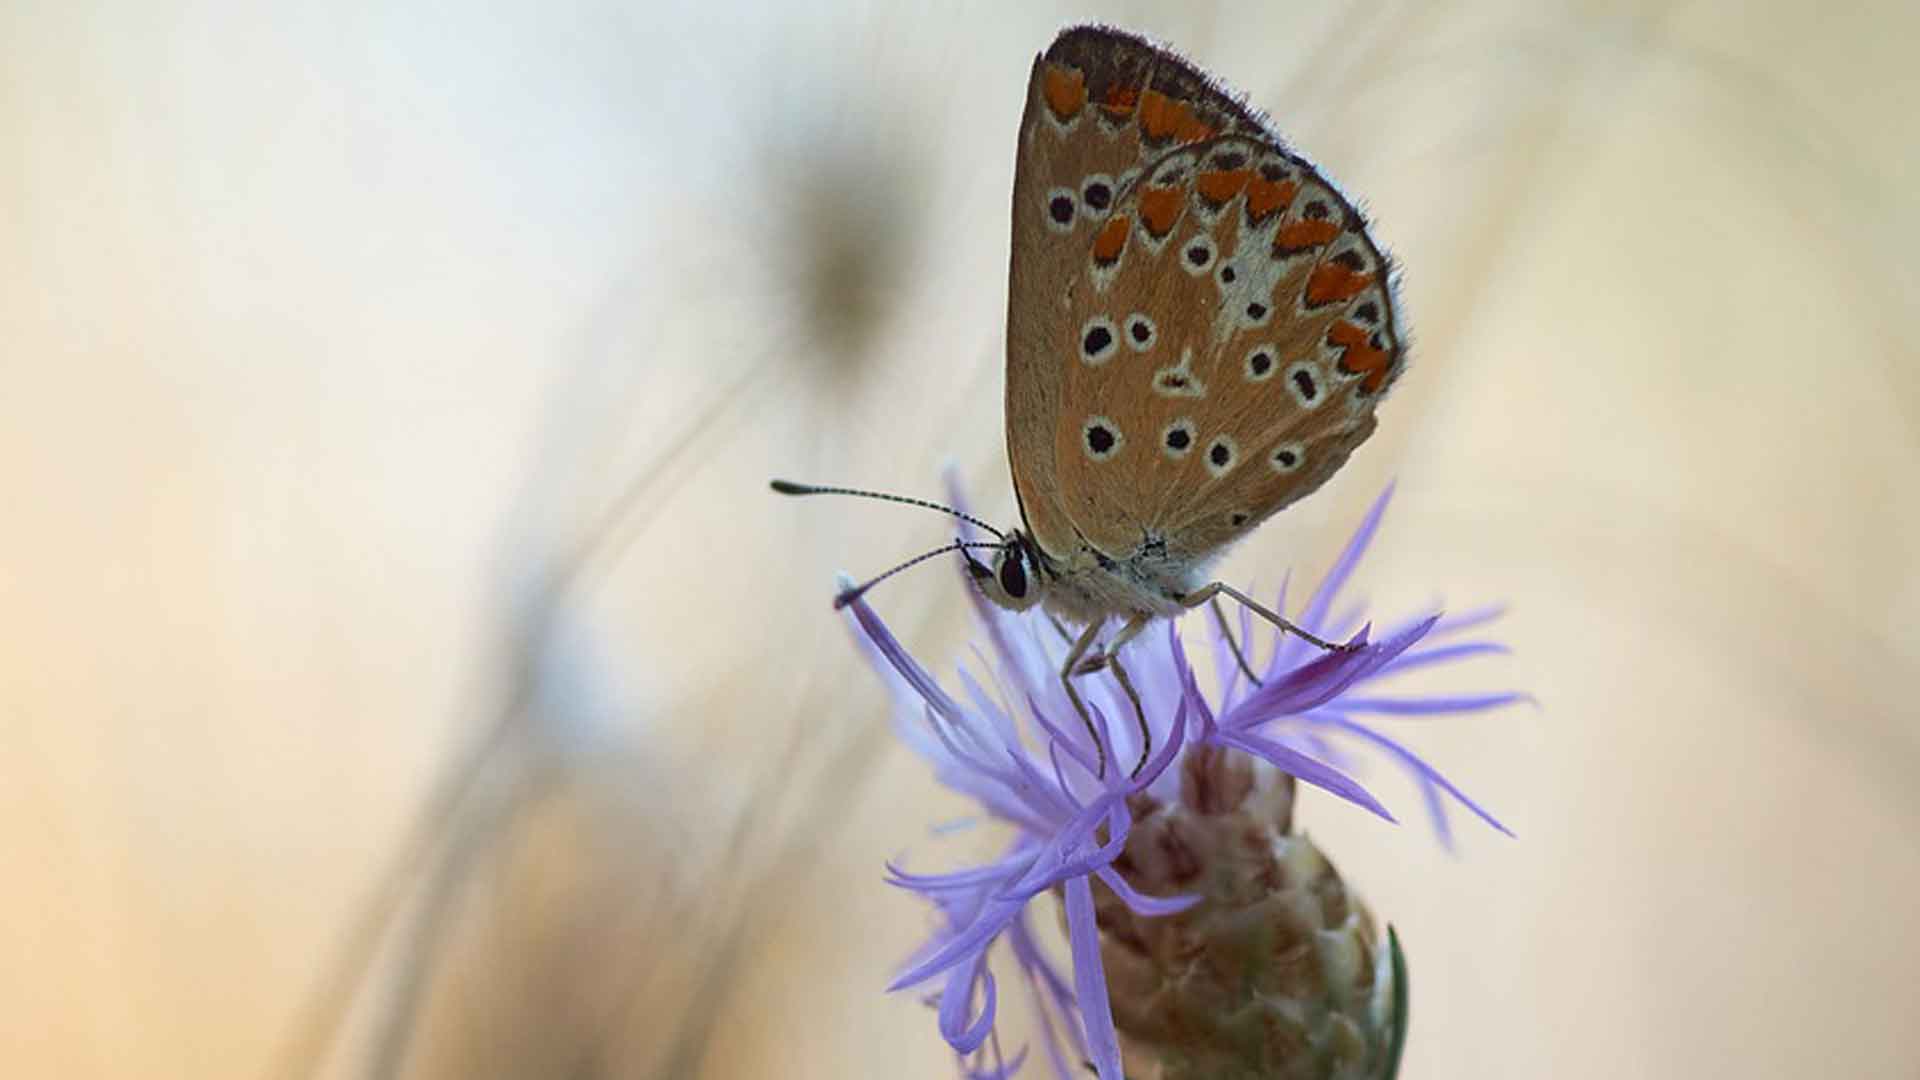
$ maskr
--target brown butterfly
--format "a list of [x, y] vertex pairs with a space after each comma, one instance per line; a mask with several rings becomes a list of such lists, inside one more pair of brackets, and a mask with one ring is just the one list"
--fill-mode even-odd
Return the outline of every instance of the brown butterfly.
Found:
[[[960, 549], [985, 596], [1006, 609], [1044, 608], [1080, 625], [1060, 676], [1088, 731], [1095, 732], [1073, 677], [1109, 667], [1133, 703], [1149, 753], [1145, 714], [1116, 652], [1155, 619], [1209, 603], [1224, 593], [1278, 626], [1325, 648], [1334, 648], [1206, 572], [1230, 544], [1325, 482], [1373, 431], [1375, 406], [1404, 368], [1389, 267], [1358, 210], [1233, 91], [1160, 45], [1112, 28], [1085, 25], [1063, 31], [1033, 65], [1016, 153], [1006, 379], [1007, 450], [1024, 528], [999, 532], [995, 542], [959, 542], [922, 556], [841, 595], [841, 605], [885, 578], [935, 554]], [[877, 493], [774, 481], [787, 494], [835, 493], [894, 499], [962, 515], [938, 504]], [[996, 549], [989, 566], [967, 553], [978, 546]], [[1097, 650], [1101, 629], [1115, 619], [1121, 627]]]

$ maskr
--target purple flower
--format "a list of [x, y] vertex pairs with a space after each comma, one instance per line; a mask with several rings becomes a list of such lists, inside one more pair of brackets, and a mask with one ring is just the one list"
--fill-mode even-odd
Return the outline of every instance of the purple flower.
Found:
[[[898, 732], [947, 786], [974, 799], [987, 814], [1011, 828], [1012, 838], [994, 861], [944, 874], [920, 874], [890, 863], [888, 881], [934, 902], [942, 924], [889, 987], [935, 986], [940, 1030], [971, 1077], [1011, 1076], [1027, 1055], [1007, 1055], [993, 1034], [1001, 990], [989, 962], [997, 944], [1038, 1016], [1041, 1046], [1056, 1075], [1076, 1078], [1090, 1061], [1102, 1080], [1122, 1080], [1120, 1056], [1095, 914], [1095, 879], [1137, 916], [1155, 918], [1187, 911], [1201, 896], [1144, 896], [1115, 867], [1140, 807], [1177, 796], [1183, 757], [1203, 746], [1243, 752], [1270, 762], [1282, 771], [1392, 821], [1392, 814], [1348, 772], [1347, 746], [1376, 748], [1412, 772], [1443, 843], [1450, 839], [1445, 805], [1450, 797], [1503, 833], [1507, 829], [1398, 741], [1360, 718], [1474, 712], [1526, 699], [1514, 692], [1444, 697], [1395, 696], [1378, 691], [1380, 682], [1408, 670], [1505, 650], [1495, 642], [1456, 639], [1498, 612], [1412, 619], [1373, 640], [1357, 609], [1333, 615], [1333, 603], [1372, 539], [1390, 494], [1384, 492], [1295, 621], [1309, 631], [1346, 638], [1356, 649], [1330, 653], [1272, 630], [1259, 635], [1243, 610], [1238, 633], [1261, 684], [1244, 679], [1213, 619], [1206, 618], [1220, 684], [1211, 700], [1201, 692], [1173, 622], [1164, 635], [1144, 634], [1124, 655], [1153, 733], [1153, 754], [1135, 777], [1118, 768], [1097, 776], [1095, 751], [1057, 677], [1069, 643], [1045, 614], [1000, 611], [968, 587], [987, 646], [978, 671], [959, 668], [960, 698], [949, 694], [907, 653], [863, 599], [849, 604], [859, 639], [895, 696]], [[1140, 753], [1131, 707], [1110, 674], [1077, 679], [1112, 761], [1134, 761]], [[1030, 903], [1049, 891], [1061, 897], [1071, 949], [1070, 980], [1042, 949], [1028, 920]]]

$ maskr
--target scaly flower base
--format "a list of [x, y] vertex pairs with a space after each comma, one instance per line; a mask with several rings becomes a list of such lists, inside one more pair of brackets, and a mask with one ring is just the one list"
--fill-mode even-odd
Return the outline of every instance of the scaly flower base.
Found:
[[1238, 751], [1207, 748], [1190, 751], [1182, 761], [1178, 798], [1164, 802], [1143, 794], [1131, 800], [1133, 827], [1114, 867], [1135, 889], [1151, 895], [1198, 894], [1202, 902], [1180, 914], [1142, 919], [1109, 889], [1095, 887], [1095, 907], [1111, 1003], [1132, 1080], [1378, 1080], [1394, 1075], [1404, 1017], [1404, 987], [1395, 995], [1394, 964], [1368, 911], [1309, 838], [1290, 832], [1295, 786], [1291, 777]]

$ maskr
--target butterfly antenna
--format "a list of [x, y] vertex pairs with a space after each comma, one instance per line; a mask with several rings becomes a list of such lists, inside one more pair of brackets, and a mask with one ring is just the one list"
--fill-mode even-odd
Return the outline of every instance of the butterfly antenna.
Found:
[[903, 571], [944, 553], [972, 548], [1000, 548], [1002, 543], [990, 541], [956, 541], [912, 558], [857, 586], [845, 588], [834, 598], [834, 609], [841, 610], [881, 582]]
[[1004, 541], [1007, 535], [984, 521], [951, 507], [925, 500], [886, 493], [840, 487], [807, 485], [774, 478], [770, 483], [772, 490], [785, 495], [808, 495], [831, 494], [855, 496], [911, 505], [943, 512], [978, 527]]

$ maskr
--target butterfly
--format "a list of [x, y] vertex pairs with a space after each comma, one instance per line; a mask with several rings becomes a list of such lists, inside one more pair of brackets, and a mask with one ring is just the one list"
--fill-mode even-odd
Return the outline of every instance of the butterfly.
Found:
[[[1107, 753], [1073, 679], [1109, 668], [1135, 707], [1146, 760], [1152, 746], [1145, 715], [1117, 652], [1154, 620], [1211, 604], [1222, 594], [1323, 648], [1337, 649], [1206, 572], [1223, 551], [1274, 514], [1322, 486], [1374, 430], [1376, 406], [1404, 369], [1391, 269], [1358, 209], [1236, 92], [1163, 46], [1115, 28], [1087, 24], [1063, 30], [1032, 66], [1016, 148], [1005, 390], [1007, 450], [1022, 527], [1002, 531], [940, 504], [875, 492], [773, 481], [782, 494], [856, 494], [943, 510], [993, 533], [995, 541], [956, 541], [840, 594], [837, 607], [908, 566], [948, 551], [960, 551], [977, 586], [993, 603], [1016, 612], [1036, 606], [1079, 625], [1059, 676], [1093, 739], [1104, 776]], [[1100, 646], [1101, 631], [1115, 621], [1120, 628]]]

